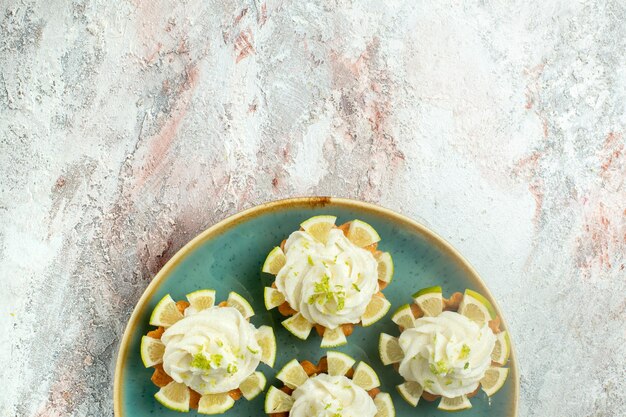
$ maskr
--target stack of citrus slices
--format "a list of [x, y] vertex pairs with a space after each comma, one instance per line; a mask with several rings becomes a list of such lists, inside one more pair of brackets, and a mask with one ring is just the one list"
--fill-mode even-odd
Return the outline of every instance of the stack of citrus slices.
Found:
[[[478, 386], [489, 396], [494, 395], [504, 384], [508, 375], [508, 369], [503, 367], [507, 363], [510, 352], [510, 342], [506, 331], [499, 331], [500, 320], [496, 315], [495, 310], [487, 299], [477, 292], [467, 289], [464, 294], [455, 293], [448, 299], [443, 298], [441, 287], [431, 287], [420, 290], [413, 295], [413, 303], [402, 306], [392, 316], [391, 320], [399, 326], [401, 334], [408, 329], [414, 329], [421, 318], [435, 317], [439, 316], [445, 311], [457, 312], [482, 328], [488, 326], [495, 336], [495, 342], [491, 355], [491, 364], [486, 370]], [[469, 400], [477, 391], [451, 398], [430, 393], [427, 388], [415, 381], [406, 381], [396, 387], [399, 393], [409, 404], [416, 406], [421, 397], [430, 401], [442, 397], [437, 408], [448, 411], [456, 411], [472, 408]], [[397, 337], [381, 333], [379, 341], [380, 356], [383, 364], [388, 365], [392, 364], [397, 368], [406, 356]], [[446, 371], [445, 366], [443, 368], [435, 366], [433, 372], [439, 374]], [[468, 352], [461, 351], [460, 355], [468, 353]]]

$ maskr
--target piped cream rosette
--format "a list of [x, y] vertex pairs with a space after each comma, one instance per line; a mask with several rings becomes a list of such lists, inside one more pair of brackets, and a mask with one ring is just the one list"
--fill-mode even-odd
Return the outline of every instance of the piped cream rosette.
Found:
[[385, 365], [393, 364], [406, 381], [397, 387], [400, 394], [409, 404], [416, 406], [421, 396], [430, 401], [441, 398], [438, 409], [455, 411], [471, 408], [470, 398], [482, 388], [489, 397], [493, 395], [505, 384], [509, 369], [503, 367], [508, 360], [510, 346], [507, 333], [500, 330], [500, 320], [496, 315], [495, 310], [486, 298], [471, 290], [466, 290], [465, 294], [455, 293], [448, 300], [442, 297], [441, 287], [431, 287], [419, 291], [413, 295], [413, 303], [399, 308], [391, 318], [400, 328], [400, 334], [398, 338], [382, 333], [379, 346], [381, 359]]
[[174, 302], [169, 293], [157, 304], [150, 319], [150, 325], [159, 326], [141, 339], [141, 357], [146, 367], [155, 367], [152, 380], [160, 389], [154, 397], [166, 407], [177, 411], [186, 412], [191, 408], [197, 408], [200, 414], [221, 414], [233, 406], [236, 400], [243, 396], [250, 401], [264, 389], [266, 382], [265, 375], [255, 370], [261, 361], [273, 367], [276, 354], [276, 342], [272, 328], [267, 326], [256, 327], [248, 321], [255, 314], [249, 303], [237, 293], [231, 292], [227, 300], [215, 306], [215, 290], [200, 290], [187, 295], [187, 301]]
[[274, 283], [265, 289], [265, 305], [268, 310], [277, 307], [282, 315], [290, 317], [282, 322], [283, 326], [300, 339], [306, 340], [314, 326], [322, 338], [321, 346], [325, 348], [339, 346], [347, 343], [346, 336], [350, 335], [355, 324], [368, 326], [383, 318], [391, 305], [380, 291], [391, 281], [393, 274], [393, 263], [389, 253], [377, 250], [377, 244], [380, 240], [378, 233], [368, 224], [357, 219], [337, 227], [335, 216], [322, 215], [311, 218], [303, 222], [300, 230], [292, 233], [280, 246], [273, 249], [267, 257], [262, 270], [276, 276]]

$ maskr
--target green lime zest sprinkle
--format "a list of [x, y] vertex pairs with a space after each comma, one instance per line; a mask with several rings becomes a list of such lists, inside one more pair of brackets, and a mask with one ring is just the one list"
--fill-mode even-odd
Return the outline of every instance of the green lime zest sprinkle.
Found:
[[312, 266], [314, 265], [314, 263], [312, 258], [309, 254], [308, 259], [308, 264]]
[[232, 363], [229, 363], [227, 367], [227, 371], [229, 374], [233, 374], [237, 372], [238, 368], [236, 364]]
[[359, 292], [361, 291], [357, 284], [355, 282], [354, 284], [353, 282], [352, 287], [358, 291]]
[[459, 357], [459, 359], [465, 359], [469, 356], [470, 352], [470, 348], [467, 344], [463, 344], [462, 347]]
[[211, 359], [207, 358], [201, 351], [193, 356], [190, 366], [198, 369], [205, 370], [210, 370], [211, 368]]
[[252, 349], [250, 346], [247, 346], [248, 352], [249, 350], [252, 354], [256, 354], [259, 353], [259, 350]]
[[466, 362], [464, 366], [464, 369], [468, 369], [469, 367], [469, 362]]
[[449, 369], [448, 366], [447, 362], [445, 360], [441, 360], [434, 363], [435, 364], [431, 363], [429, 365], [430, 370], [434, 375], [447, 374]]

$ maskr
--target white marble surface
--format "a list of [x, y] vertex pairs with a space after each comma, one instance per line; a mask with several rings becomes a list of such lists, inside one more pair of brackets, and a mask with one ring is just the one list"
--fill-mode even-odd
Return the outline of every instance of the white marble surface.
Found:
[[0, 8], [0, 338], [0, 416], [112, 416], [112, 376], [119, 340], [134, 304], [159, 267], [189, 239], [217, 220], [258, 203], [295, 195], [337, 195], [375, 202], [425, 222], [455, 245], [476, 266], [503, 307], [516, 344], [521, 373], [520, 416], [626, 416], [626, 131], [626, 4], [622, 1], [323, 1], [128, 1], [2, 0]]

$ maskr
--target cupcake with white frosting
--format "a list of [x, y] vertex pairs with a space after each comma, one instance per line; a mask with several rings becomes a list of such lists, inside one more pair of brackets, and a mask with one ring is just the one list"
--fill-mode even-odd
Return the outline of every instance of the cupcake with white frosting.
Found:
[[265, 412], [274, 417], [337, 417], [393, 417], [395, 412], [390, 395], [379, 391], [379, 379], [374, 370], [364, 362], [360, 362], [354, 369], [355, 360], [346, 354], [331, 351], [315, 365], [308, 361], [299, 362], [295, 359], [286, 364], [276, 377], [285, 384], [280, 389], [271, 386], [266, 395]]
[[376, 249], [381, 237], [370, 225], [358, 219], [335, 227], [336, 217], [323, 215], [311, 218], [301, 224], [301, 229], [293, 233], [269, 254], [263, 266], [263, 271], [276, 276], [273, 285], [265, 288], [265, 303], [268, 310], [277, 307], [281, 314], [290, 317], [282, 323], [290, 332], [304, 341], [314, 326], [322, 338], [322, 347], [334, 347], [347, 343], [346, 337], [351, 334], [354, 325], [368, 326], [381, 319], [391, 307], [381, 291], [392, 280], [393, 266], [390, 254]]
[[448, 300], [442, 297], [441, 287], [430, 287], [416, 293], [412, 304], [400, 307], [391, 318], [400, 328], [400, 334], [398, 338], [382, 333], [380, 340], [380, 355], [384, 364], [393, 364], [406, 382], [397, 387], [404, 399], [415, 407], [421, 398], [431, 401], [441, 398], [438, 408], [451, 412], [471, 408], [470, 398], [481, 388], [491, 397], [505, 384], [509, 369], [503, 367], [507, 362], [510, 349], [507, 333], [500, 330], [500, 321], [488, 300], [472, 290], [466, 290], [465, 294], [455, 293]]
[[231, 408], [241, 396], [251, 400], [264, 389], [266, 380], [263, 374], [256, 370], [261, 361], [273, 367], [276, 351], [276, 345], [273, 330], [267, 326], [256, 327], [248, 321], [254, 313], [248, 302], [237, 293], [231, 292], [227, 300], [215, 306], [215, 290], [201, 290], [187, 295], [188, 301], [175, 301], [167, 294], [157, 305], [150, 319], [150, 324], [159, 327], [142, 338], [141, 356], [145, 366], [154, 368], [152, 380], [160, 389], [154, 397], [166, 407], [177, 411], [186, 412], [195, 407], [200, 414], [220, 414]]

